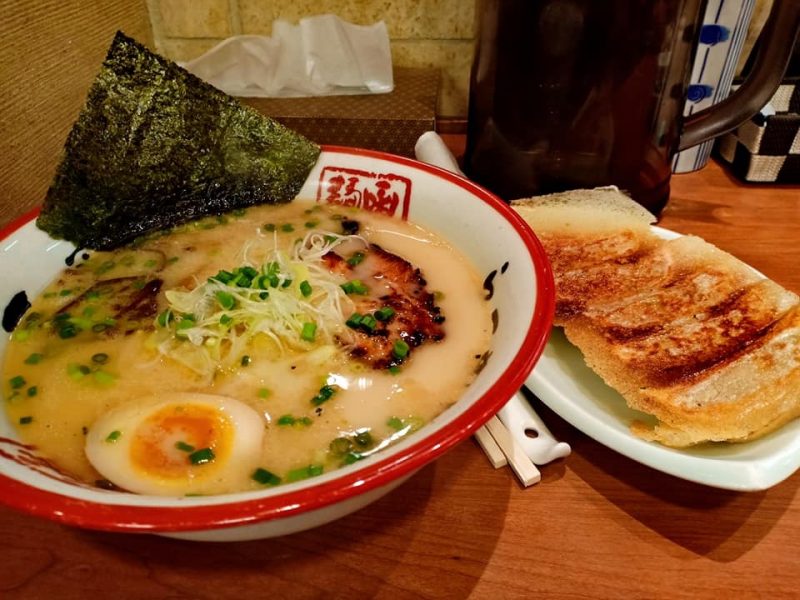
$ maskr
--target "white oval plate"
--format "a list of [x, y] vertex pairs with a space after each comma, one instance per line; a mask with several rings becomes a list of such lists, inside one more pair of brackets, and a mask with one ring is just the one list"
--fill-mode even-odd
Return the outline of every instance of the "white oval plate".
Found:
[[[561, 329], [554, 329], [542, 356], [526, 382], [526, 386], [550, 408], [569, 423], [602, 444], [636, 461], [679, 478], [719, 488], [741, 491], [756, 491], [769, 488], [784, 480], [800, 468], [800, 418], [766, 436], [751, 442], [736, 444], [710, 444], [688, 449], [674, 449], [638, 438], [628, 429], [634, 420], [652, 421], [652, 417], [628, 407], [621, 395], [607, 385], [586, 364], [580, 351], [567, 341]], [[681, 237], [676, 233], [654, 226], [655, 234], [668, 239]]]

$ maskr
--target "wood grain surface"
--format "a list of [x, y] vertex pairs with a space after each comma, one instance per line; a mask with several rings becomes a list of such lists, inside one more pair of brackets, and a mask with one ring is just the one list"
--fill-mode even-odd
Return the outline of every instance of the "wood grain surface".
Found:
[[[148, 535], [124, 535], [78, 530], [0, 508], [0, 598], [208, 598], [688, 598], [797, 598], [800, 581], [800, 473], [763, 493], [734, 493], [693, 484], [649, 469], [596, 443], [534, 400], [535, 407], [557, 437], [572, 444], [573, 452], [567, 459], [542, 467], [542, 483], [523, 490], [509, 469], [493, 470], [473, 439], [465, 442], [387, 496], [355, 514], [313, 530], [278, 539], [220, 545], [185, 542]], [[744, 186], [713, 162], [701, 171], [674, 177], [672, 199], [659, 224], [679, 232], [697, 234], [731, 252], [794, 291], [800, 292], [800, 187]], [[464, 147], [461, 136], [448, 136], [448, 142], [457, 152]]]

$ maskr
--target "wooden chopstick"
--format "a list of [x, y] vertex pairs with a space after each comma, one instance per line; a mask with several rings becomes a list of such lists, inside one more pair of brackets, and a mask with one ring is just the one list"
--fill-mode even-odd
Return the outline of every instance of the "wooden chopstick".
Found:
[[526, 487], [538, 483], [541, 479], [541, 474], [537, 468], [521, 447], [513, 438], [509, 432], [499, 419], [495, 416], [487, 422], [485, 426], [507, 459], [508, 463], [522, 484]]
[[506, 466], [508, 463], [506, 456], [491, 434], [485, 425], [476, 431], [474, 435], [478, 443], [484, 451], [492, 466], [496, 469]]

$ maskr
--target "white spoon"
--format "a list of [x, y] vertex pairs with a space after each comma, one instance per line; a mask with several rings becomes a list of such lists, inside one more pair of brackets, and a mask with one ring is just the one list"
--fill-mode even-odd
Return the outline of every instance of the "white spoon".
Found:
[[[556, 459], [565, 457], [570, 454], [571, 448], [567, 443], [559, 442], [555, 439], [522, 393], [518, 391], [500, 411], [497, 415], [510, 434], [532, 462], [538, 465], [546, 464]], [[458, 174], [463, 175], [459, 168], [456, 160], [439, 135], [431, 130], [422, 134], [415, 144], [415, 154], [418, 160], [437, 166]]]

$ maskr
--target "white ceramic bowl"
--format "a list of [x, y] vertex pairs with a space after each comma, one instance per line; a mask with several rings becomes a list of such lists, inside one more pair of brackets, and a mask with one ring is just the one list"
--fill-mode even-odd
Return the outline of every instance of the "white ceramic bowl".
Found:
[[[543, 249], [528, 226], [498, 198], [462, 177], [413, 160], [377, 152], [326, 146], [299, 195], [325, 203], [333, 201], [350, 203], [413, 221], [442, 235], [468, 257], [487, 280], [497, 324], [487, 365], [454, 405], [407, 439], [372, 457], [316, 478], [260, 491], [209, 497], [166, 498], [107, 491], [76, 483], [38, 459], [34, 449], [20, 444], [4, 413], [0, 414], [0, 500], [9, 506], [64, 523], [94, 529], [127, 532], [149, 532], [195, 540], [224, 541], [254, 539], [282, 535], [314, 527], [353, 512], [387, 493], [420, 468], [468, 437], [487, 420], [519, 389], [541, 354], [551, 328], [554, 299], [552, 276]], [[74, 246], [53, 240], [34, 226], [36, 211], [8, 225], [1, 233], [0, 278], [3, 282], [0, 302], [4, 308], [21, 291], [33, 298], [63, 267]], [[0, 340], [0, 353], [4, 353], [9, 335]]]

